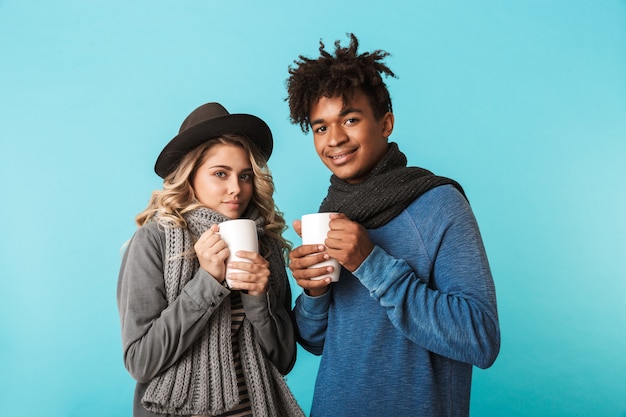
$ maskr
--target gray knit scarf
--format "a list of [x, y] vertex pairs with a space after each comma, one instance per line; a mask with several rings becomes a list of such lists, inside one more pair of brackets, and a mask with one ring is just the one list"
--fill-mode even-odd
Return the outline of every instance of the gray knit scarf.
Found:
[[[236, 372], [234, 367], [231, 337], [231, 312], [230, 297], [226, 297], [210, 319], [204, 332], [176, 363], [151, 381], [142, 400], [144, 407], [153, 413], [181, 415], [219, 415], [234, 407], [239, 401]], [[241, 327], [240, 342], [241, 360], [254, 416], [304, 416], [278, 369], [266, 357], [256, 341], [251, 323], [245, 317]], [[165, 229], [167, 257], [164, 261], [164, 276], [168, 303], [174, 301], [199, 268], [199, 264], [193, 249], [194, 241], [214, 223], [220, 223], [229, 219], [210, 209], [200, 208], [186, 214], [187, 228], [171, 227]], [[279, 242], [266, 236], [263, 229], [264, 219], [253, 212], [248, 218], [255, 220], [260, 238], [260, 251], [269, 260], [271, 273], [269, 290], [274, 292], [278, 300], [283, 300], [287, 289], [287, 276]]]
[[396, 143], [390, 142], [386, 154], [373, 170], [364, 182], [357, 184], [349, 184], [334, 175], [330, 178], [331, 183], [327, 195], [321, 205], [320, 212], [338, 212], [346, 214], [350, 219], [359, 223], [369, 229], [381, 227], [394, 218], [418, 197], [430, 189], [446, 184], [452, 184], [465, 196], [463, 189], [457, 182], [451, 179], [437, 176], [425, 169], [417, 167], [407, 167], [407, 158], [399, 149]]

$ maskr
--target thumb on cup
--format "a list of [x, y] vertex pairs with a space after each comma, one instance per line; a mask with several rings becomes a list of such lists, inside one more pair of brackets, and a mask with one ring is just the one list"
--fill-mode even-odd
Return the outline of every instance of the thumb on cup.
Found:
[[301, 227], [302, 225], [301, 220], [297, 219], [293, 221], [293, 226], [296, 233], [301, 237], [302, 233], [301, 231]]

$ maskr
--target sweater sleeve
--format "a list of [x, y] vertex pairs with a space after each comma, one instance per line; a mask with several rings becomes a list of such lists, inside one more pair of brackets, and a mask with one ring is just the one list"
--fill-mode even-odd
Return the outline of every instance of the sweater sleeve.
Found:
[[354, 274], [384, 308], [393, 325], [412, 341], [430, 351], [455, 360], [486, 368], [494, 362], [500, 348], [500, 336], [494, 285], [478, 226], [469, 206], [459, 193], [446, 187], [440, 187], [422, 196], [412, 218], [414, 236], [410, 229], [390, 231], [389, 235], [401, 236], [405, 239], [416, 239], [424, 250], [424, 259], [412, 260], [413, 268], [407, 259], [393, 256], [378, 245]]
[[327, 292], [321, 296], [315, 297], [309, 296], [303, 291], [298, 297], [295, 304], [294, 313], [298, 331], [298, 341], [305, 350], [316, 355], [321, 355], [323, 350], [328, 322], [328, 314], [332, 293], [332, 285]]
[[117, 299], [121, 323], [124, 360], [125, 365], [130, 374], [139, 382], [148, 382], [155, 376], [175, 363], [199, 336], [213, 313], [230, 292], [204, 270], [200, 268], [194, 277], [186, 284], [178, 298], [168, 306], [163, 274], [163, 260], [164, 234], [152, 223], [138, 229], [129, 244], [123, 257], [118, 280]]

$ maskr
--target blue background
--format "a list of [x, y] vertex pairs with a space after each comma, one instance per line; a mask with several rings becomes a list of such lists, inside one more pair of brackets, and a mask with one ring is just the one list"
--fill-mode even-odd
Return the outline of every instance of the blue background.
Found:
[[[626, 2], [620, 0], [422, 1], [297, 2], [263, 1], [36, 1], [0, 0], [0, 200], [0, 414], [4, 416], [130, 416], [133, 382], [123, 367], [115, 295], [121, 245], [135, 232], [134, 216], [146, 206], [151, 191], [162, 185], [152, 169], [155, 158], [189, 112], [204, 101], [219, 101], [232, 112], [248, 112], [266, 119], [275, 134], [275, 151], [270, 162], [277, 186], [276, 201], [290, 223], [304, 213], [316, 210], [327, 187], [329, 174], [314, 154], [311, 138], [289, 123], [285, 86], [287, 68], [299, 54], [317, 56], [318, 40], [347, 42], [346, 32], [356, 32], [364, 50], [385, 49], [393, 55], [386, 60], [399, 79], [388, 79], [397, 123], [393, 136], [411, 162], [462, 182], [481, 226], [496, 283], [502, 332], [502, 350], [493, 368], [475, 371], [471, 409], [474, 416], [626, 416], [626, 188]], [[302, 406], [308, 411], [318, 359], [302, 351], [288, 381]], [[287, 238], [300, 243], [291, 228]]]

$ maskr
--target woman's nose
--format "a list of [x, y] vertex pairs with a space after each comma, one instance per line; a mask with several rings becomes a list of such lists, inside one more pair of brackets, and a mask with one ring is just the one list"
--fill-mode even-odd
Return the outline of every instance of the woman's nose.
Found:
[[234, 195], [240, 194], [239, 193], [241, 189], [238, 178], [234, 176], [229, 180], [228, 187], [228, 193]]

